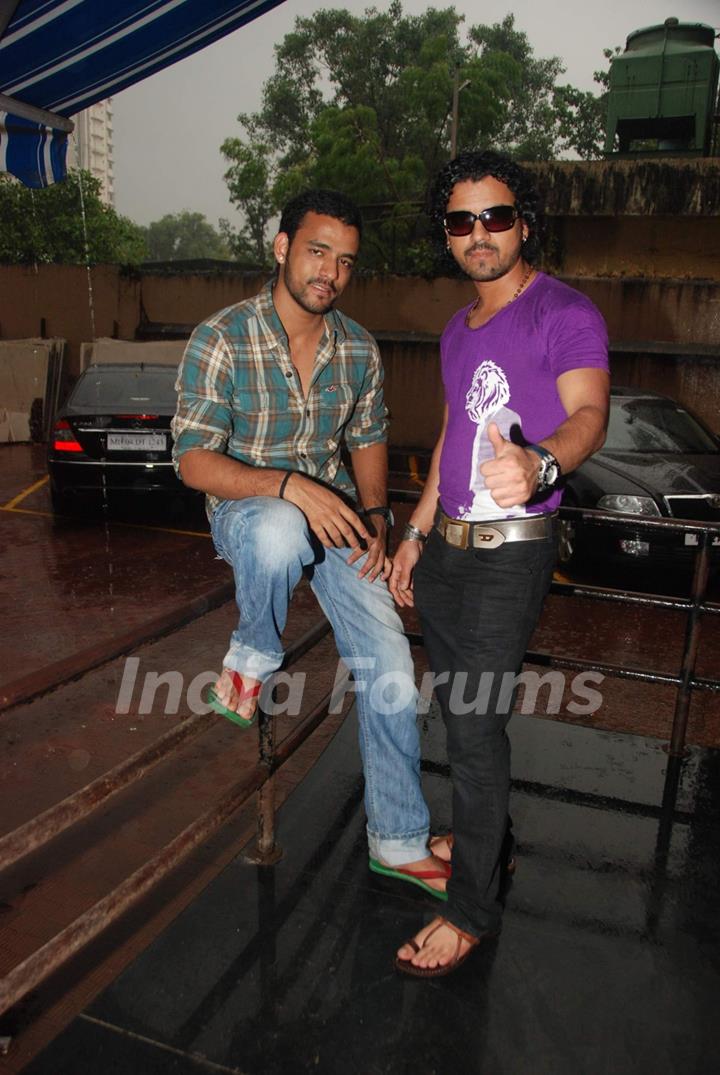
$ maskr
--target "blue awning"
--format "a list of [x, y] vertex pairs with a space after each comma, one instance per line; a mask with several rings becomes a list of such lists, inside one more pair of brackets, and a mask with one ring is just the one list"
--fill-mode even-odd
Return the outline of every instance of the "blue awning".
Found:
[[[63, 120], [203, 48], [278, 5], [283, 0], [18, 0], [1, 0], [0, 13], [0, 171], [9, 171], [31, 187], [45, 186], [64, 177], [67, 130], [73, 128]], [[2, 13], [15, 7], [3, 32]]]

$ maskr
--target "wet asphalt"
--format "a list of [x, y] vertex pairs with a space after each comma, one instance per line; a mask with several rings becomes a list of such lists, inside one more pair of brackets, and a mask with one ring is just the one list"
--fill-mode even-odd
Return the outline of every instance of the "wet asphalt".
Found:
[[[233, 851], [173, 920], [158, 926], [144, 951], [118, 968], [61, 1022], [68, 1025], [24, 1068], [29, 1072], [276, 1072], [441, 1073], [662, 1073], [716, 1071], [720, 1033], [715, 1015], [720, 988], [717, 912], [720, 862], [720, 697], [699, 691], [691, 704], [687, 758], [670, 766], [664, 748], [672, 722], [676, 694], [668, 685], [605, 680], [601, 708], [583, 719], [569, 711], [570, 683], [557, 713], [517, 713], [510, 725], [514, 759], [513, 816], [519, 841], [518, 872], [508, 892], [503, 935], [445, 981], [427, 983], [404, 980], [392, 968], [392, 952], [433, 910], [421, 895], [367, 872], [360, 767], [352, 715], [298, 784], [288, 785], [278, 821], [283, 858], [275, 868], [257, 868]], [[228, 581], [228, 568], [215, 559], [202, 514], [173, 504], [115, 510], [92, 520], [52, 519], [41, 449], [20, 445], [3, 448], [0, 484], [3, 606], [0, 689], [98, 649], [191, 601]], [[188, 684], [218, 667], [234, 614], [231, 602], [205, 614], [176, 633], [131, 651], [137, 662], [127, 713], [118, 713], [118, 695], [128, 683], [128, 658], [121, 656], [53, 691], [0, 713], [2, 828], [6, 832], [114, 765], [188, 712]], [[51, 900], [70, 918], [172, 834], [167, 809], [149, 819], [143, 799], [172, 802], [170, 813], [183, 821], [256, 755], [256, 737], [239, 745], [233, 729], [220, 722], [201, 743], [98, 826], [62, 844], [68, 864], [55, 857], [4, 878], [0, 901], [0, 959], [7, 970], [61, 926], [48, 911]], [[586, 599], [551, 596], [531, 648], [677, 673], [682, 656], [685, 618], [677, 611], [609, 607]], [[441, 722], [434, 708], [423, 722], [425, 781], [436, 831], [449, 824], [449, 794]], [[719, 616], [704, 622], [697, 673], [720, 676]], [[183, 679], [176, 710], [161, 691], [143, 701], [143, 684], [171, 669]], [[299, 592], [288, 633], [297, 637], [318, 617], [311, 594]], [[331, 642], [307, 664], [313, 681], [335, 669]], [[684, 590], [685, 580], [664, 578], [664, 589]], [[0, 1071], [19, 1070], [11, 1050]], [[61, 880], [48, 878], [61, 865]]]

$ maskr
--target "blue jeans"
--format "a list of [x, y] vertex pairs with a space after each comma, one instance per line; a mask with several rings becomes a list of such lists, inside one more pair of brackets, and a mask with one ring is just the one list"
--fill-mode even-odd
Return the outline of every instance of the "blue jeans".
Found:
[[365, 778], [365, 802], [370, 855], [396, 867], [426, 857], [430, 815], [420, 787], [420, 753], [413, 665], [403, 627], [385, 583], [357, 578], [362, 561], [348, 566], [349, 548], [324, 549], [310, 532], [304, 514], [293, 505], [275, 497], [255, 497], [220, 503], [210, 523], [217, 552], [233, 567], [240, 618], [223, 666], [265, 682], [284, 660], [281, 639], [293, 590], [305, 573], [321, 607], [333, 627], [339, 655], [354, 676], [361, 752]]
[[[507, 830], [510, 783], [510, 744], [505, 730], [512, 710], [514, 692], [508, 696], [507, 687], [519, 670], [552, 579], [557, 550], [553, 539], [508, 543], [494, 549], [460, 550], [450, 545], [433, 529], [414, 573], [415, 602], [421, 619], [429, 663], [436, 676], [447, 673], [447, 681], [436, 684], [436, 690], [447, 732], [447, 745], [453, 788], [453, 834], [452, 876], [447, 885], [448, 899], [446, 917], [461, 929], [476, 936], [497, 929], [501, 920], [500, 888], [506, 860], [503, 850]], [[482, 674], [493, 673], [489, 683], [483, 688]]]

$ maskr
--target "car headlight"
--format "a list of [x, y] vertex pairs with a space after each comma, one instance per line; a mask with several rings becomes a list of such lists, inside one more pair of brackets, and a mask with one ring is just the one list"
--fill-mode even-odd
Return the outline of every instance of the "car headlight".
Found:
[[660, 516], [660, 512], [656, 503], [651, 497], [638, 496], [625, 494], [614, 494], [601, 497], [597, 504], [597, 509], [604, 509], [618, 512], [649, 516]]

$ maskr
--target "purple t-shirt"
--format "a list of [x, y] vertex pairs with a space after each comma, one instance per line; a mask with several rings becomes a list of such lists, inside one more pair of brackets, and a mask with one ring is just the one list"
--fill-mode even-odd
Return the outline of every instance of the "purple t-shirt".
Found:
[[486, 488], [479, 466], [495, 454], [486, 432], [490, 422], [497, 424], [504, 438], [519, 443], [535, 443], [551, 435], [568, 416], [559, 398], [556, 381], [562, 373], [581, 368], [608, 369], [608, 342], [606, 326], [601, 314], [587, 297], [555, 279], [540, 272], [522, 294], [477, 329], [468, 328], [465, 321], [469, 306], [458, 311], [447, 325], [441, 339], [441, 365], [448, 411], [448, 422], [440, 463], [439, 495], [443, 510], [451, 517], [472, 520], [498, 519], [554, 511], [562, 496], [560, 489], [539, 495], [526, 504], [501, 509]]

